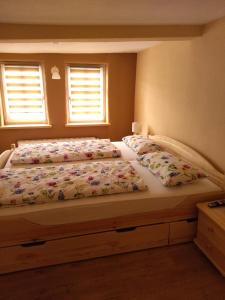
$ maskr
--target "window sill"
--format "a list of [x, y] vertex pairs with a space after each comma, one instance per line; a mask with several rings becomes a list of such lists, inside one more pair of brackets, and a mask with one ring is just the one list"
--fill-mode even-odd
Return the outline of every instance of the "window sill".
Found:
[[53, 125], [45, 124], [36, 124], [34, 125], [30, 124], [24, 125], [26, 124], [23, 124], [19, 125], [6, 125], [0, 126], [0, 129], [4, 129], [2, 130], [7, 129], [30, 129], [45, 128], [51, 128], [52, 126]]
[[107, 122], [103, 122], [101, 123], [69, 123], [65, 124], [65, 127], [88, 127], [103, 126], [110, 126], [111, 124]]

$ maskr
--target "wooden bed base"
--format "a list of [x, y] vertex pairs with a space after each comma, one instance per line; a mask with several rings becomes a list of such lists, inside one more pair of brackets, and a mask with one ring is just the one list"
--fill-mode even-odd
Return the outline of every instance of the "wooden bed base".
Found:
[[[194, 204], [190, 207], [184, 206], [171, 209], [129, 215], [106, 219], [77, 223], [54, 225], [41, 225], [30, 221], [18, 216], [6, 216], [0, 218], [0, 274], [69, 262], [72, 262], [116, 254], [169, 245], [191, 241], [195, 237], [197, 220], [197, 212]], [[225, 197], [225, 193], [221, 192], [213, 195], [208, 196], [198, 201], [208, 201]]]
[[0, 216], [0, 274], [69, 262], [89, 259], [104, 256], [162, 246], [185, 242], [193, 240], [196, 232], [196, 226], [197, 210], [195, 206], [197, 202], [209, 201], [217, 199], [221, 199], [225, 197], [224, 189], [225, 185], [224, 175], [218, 171], [209, 163], [192, 149], [178, 142], [166, 137], [154, 136], [156, 140], [160, 142], [170, 150], [174, 151], [184, 157], [188, 157], [189, 161], [201, 167], [209, 174], [209, 178], [220, 186], [223, 190], [213, 193], [207, 193], [193, 197], [188, 197], [183, 204], [172, 209], [154, 211], [111, 218], [77, 223], [71, 223], [55, 225], [45, 225], [26, 219], [26, 215]]

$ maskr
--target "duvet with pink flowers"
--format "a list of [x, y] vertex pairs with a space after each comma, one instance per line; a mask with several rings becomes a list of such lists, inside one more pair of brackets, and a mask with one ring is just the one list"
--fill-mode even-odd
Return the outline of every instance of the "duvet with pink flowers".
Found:
[[116, 158], [121, 156], [120, 150], [115, 147], [109, 140], [105, 139], [95, 139], [93, 140], [72, 141], [66, 142], [56, 142], [48, 143], [32, 144], [28, 144], [22, 145], [15, 149], [14, 153], [11, 159], [11, 163], [14, 165], [23, 164], [34, 164], [51, 163], [66, 162], [87, 160], [109, 158]]
[[0, 207], [6, 207], [30, 205], [49, 203], [68, 200], [73, 200], [86, 197], [141, 191], [148, 189], [143, 180], [135, 170], [130, 162], [120, 160], [118, 161], [105, 161], [85, 162], [74, 164], [67, 164], [56, 166], [49, 166], [22, 168], [5, 168], [0, 171]]

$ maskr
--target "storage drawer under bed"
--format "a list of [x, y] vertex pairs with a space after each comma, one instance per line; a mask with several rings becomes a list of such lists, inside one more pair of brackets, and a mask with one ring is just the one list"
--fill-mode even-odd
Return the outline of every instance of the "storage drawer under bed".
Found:
[[191, 218], [189, 219], [175, 222], [171, 222], [169, 225], [169, 244], [175, 244], [187, 242], [192, 241], [196, 235], [197, 229], [197, 219], [195, 218]]
[[46, 241], [33, 241], [20, 245], [0, 248], [0, 274], [22, 270], [63, 263], [88, 259], [98, 257], [144, 249], [154, 247], [168, 245], [169, 223], [164, 224], [160, 224], [136, 227], [122, 228], [116, 230], [67, 238], [58, 239]]

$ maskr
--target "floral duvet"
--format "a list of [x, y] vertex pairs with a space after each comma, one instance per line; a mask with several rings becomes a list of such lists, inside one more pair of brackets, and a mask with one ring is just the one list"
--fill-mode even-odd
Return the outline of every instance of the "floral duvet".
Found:
[[22, 164], [32, 164], [49, 163], [62, 162], [73, 161], [86, 160], [107, 158], [111, 158], [120, 157], [121, 153], [109, 140], [103, 139], [96, 139], [94, 140], [71, 141], [69, 142], [59, 142], [22, 145], [16, 148], [12, 157], [11, 162], [13, 165]]
[[62, 165], [58, 166], [34, 167], [30, 168], [4, 169], [0, 170], [0, 206], [5, 207], [38, 204], [74, 199], [93, 196], [110, 194], [130, 192], [146, 190], [147, 188], [144, 183], [142, 178], [140, 177], [132, 166], [130, 162], [122, 161], [108, 161], [104, 162], [94, 162]]

